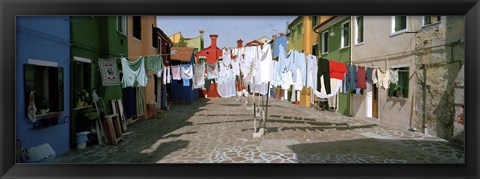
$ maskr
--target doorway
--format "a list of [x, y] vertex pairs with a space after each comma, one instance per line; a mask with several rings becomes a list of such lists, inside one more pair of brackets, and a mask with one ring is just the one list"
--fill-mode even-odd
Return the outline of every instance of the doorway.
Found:
[[374, 118], [378, 118], [378, 90], [375, 85], [375, 84], [370, 85], [372, 86], [373, 97], [372, 104], [372, 117]]

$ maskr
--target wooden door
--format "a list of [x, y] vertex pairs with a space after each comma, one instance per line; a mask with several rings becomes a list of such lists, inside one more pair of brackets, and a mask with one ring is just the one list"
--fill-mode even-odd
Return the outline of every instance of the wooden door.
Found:
[[378, 118], [378, 90], [375, 85], [376, 84], [372, 84], [373, 97], [372, 104], [372, 110], [373, 110], [372, 114], [373, 118]]

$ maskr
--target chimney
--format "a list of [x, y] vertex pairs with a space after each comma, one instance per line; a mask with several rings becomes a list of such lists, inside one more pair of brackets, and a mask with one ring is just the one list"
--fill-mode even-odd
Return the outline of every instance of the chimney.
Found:
[[218, 35], [214, 34], [212, 34], [210, 35], [211, 41], [211, 47], [216, 48], [217, 46], [217, 39]]
[[272, 40], [276, 38], [276, 35], [272, 35]]
[[237, 47], [240, 48], [243, 46], [243, 44], [242, 46], [243, 40], [239, 39], [237, 42]]

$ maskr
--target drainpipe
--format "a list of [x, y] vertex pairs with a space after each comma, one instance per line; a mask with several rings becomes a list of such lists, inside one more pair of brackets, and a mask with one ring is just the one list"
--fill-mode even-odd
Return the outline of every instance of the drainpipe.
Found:
[[426, 96], [427, 98], [426, 90], [427, 84], [426, 86], [427, 80], [427, 74], [426, 69], [427, 71], [426, 65], [423, 65], [419, 68], [422, 69], [423, 69], [423, 73], [424, 77], [422, 85], [423, 87], [423, 106], [422, 123], [422, 131], [425, 135], [426, 134], [428, 133], [426, 127], [426, 106], [427, 108], [426, 101]]

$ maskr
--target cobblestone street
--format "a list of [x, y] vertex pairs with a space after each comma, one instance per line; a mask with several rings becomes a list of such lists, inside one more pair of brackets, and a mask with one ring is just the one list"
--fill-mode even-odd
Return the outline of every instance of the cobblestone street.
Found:
[[190, 105], [172, 105], [161, 119], [149, 119], [141, 120], [129, 126], [128, 131], [118, 146], [106, 145], [98, 145], [79, 150], [73, 150], [62, 156], [57, 156], [55, 163], [211, 163], [430, 163], [464, 163], [464, 151], [462, 147], [451, 144], [445, 140], [434, 137], [412, 132], [390, 128], [377, 124], [376, 120], [347, 117], [333, 112], [321, 111], [270, 98], [268, 111], [267, 134], [260, 138], [253, 138], [253, 110], [248, 108], [243, 101], [239, 102], [234, 97], [226, 99], [222, 98], [214, 99], [200, 99]]

